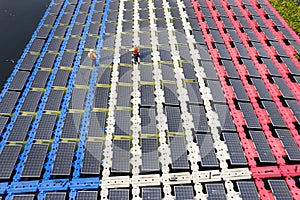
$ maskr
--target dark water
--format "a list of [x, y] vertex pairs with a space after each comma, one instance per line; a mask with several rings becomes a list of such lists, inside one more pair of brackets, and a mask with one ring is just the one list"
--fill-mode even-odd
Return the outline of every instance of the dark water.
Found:
[[18, 60], [21, 56], [25, 48], [43, 15], [49, 4], [51, 0], [0, 0], [0, 91], [1, 91], [8, 78], [13, 70], [14, 66]]

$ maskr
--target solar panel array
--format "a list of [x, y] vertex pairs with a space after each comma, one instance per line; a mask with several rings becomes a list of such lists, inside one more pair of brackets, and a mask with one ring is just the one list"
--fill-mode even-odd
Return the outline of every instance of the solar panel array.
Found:
[[[299, 52], [298, 37], [289, 31], [266, 1], [218, 1], [172, 1], [158, 0], [150, 1], [108, 0], [104, 1], [90, 0], [53, 0], [36, 32], [24, 51], [0, 97], [0, 199], [170, 199], [264, 199], [266, 194], [275, 199], [299, 199], [298, 172], [300, 159], [299, 140], [299, 97], [298, 84], [300, 80], [299, 62], [294, 55]], [[138, 64], [133, 64], [131, 48], [135, 45], [139, 47], [140, 56]], [[88, 56], [90, 49], [94, 49], [97, 58], [93, 60]]]

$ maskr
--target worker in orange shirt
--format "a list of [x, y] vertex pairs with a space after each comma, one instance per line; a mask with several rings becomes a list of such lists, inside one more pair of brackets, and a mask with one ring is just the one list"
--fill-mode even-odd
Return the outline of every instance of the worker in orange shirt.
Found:
[[88, 56], [91, 60], [92, 62], [92, 66], [95, 66], [96, 56], [96, 54], [95, 54], [93, 49], [90, 49], [88, 55]]

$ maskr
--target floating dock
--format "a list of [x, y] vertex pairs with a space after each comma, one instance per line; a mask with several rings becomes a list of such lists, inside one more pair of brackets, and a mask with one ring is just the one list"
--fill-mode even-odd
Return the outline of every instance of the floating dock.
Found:
[[[300, 52], [300, 39], [271, 6], [267, 0], [105, 0], [52, 0], [12, 74], [0, 95], [0, 199], [11, 200], [55, 199], [114, 200], [141, 199], [145, 200], [238, 199], [300, 199], [300, 64], [297, 56]], [[140, 62], [133, 65], [131, 51], [134, 45], [140, 48]], [[90, 49], [95, 49], [96, 60], [92, 61], [88, 56]]]

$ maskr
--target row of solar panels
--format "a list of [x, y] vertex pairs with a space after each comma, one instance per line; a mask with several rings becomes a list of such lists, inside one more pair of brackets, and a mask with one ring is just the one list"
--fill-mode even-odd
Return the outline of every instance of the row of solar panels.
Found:
[[[237, 181], [236, 184], [241, 198], [247, 200], [251, 200], [260, 199], [255, 186], [252, 181]], [[272, 192], [276, 199], [293, 199], [289, 190], [284, 180], [268, 180], [268, 184], [270, 187]], [[222, 183], [205, 183], [205, 189], [208, 199], [226, 199], [226, 191]], [[188, 185], [180, 185], [182, 186], [174, 185], [172, 190], [176, 200], [191, 200], [195, 199], [195, 193], [192, 185]], [[141, 198], [144, 200], [150, 199], [153, 200], [161, 200], [164, 196], [160, 187], [142, 187], [141, 190]], [[109, 191], [108, 198], [111, 200], [128, 200], [132, 198], [132, 196], [130, 193], [130, 189], [122, 188], [118, 189], [110, 189]], [[100, 193], [97, 191], [78, 191], [76, 197], [77, 200], [86, 199], [95, 200], [100, 199]], [[63, 200], [67, 199], [67, 192], [46, 192], [44, 200], [53, 200], [51, 199]], [[12, 200], [35, 200], [35, 194], [17, 194], [12, 196]], [[1, 195], [0, 199], [2, 199]]]
[[[230, 84], [233, 88], [237, 98], [239, 108], [242, 112], [244, 116], [246, 122], [247, 128], [252, 129], [262, 129], [259, 123], [252, 107], [249, 101], [248, 95], [246, 93], [241, 81], [234, 79], [230, 78], [229, 81]], [[287, 129], [278, 129], [276, 131], [277, 135], [281, 140], [284, 145], [284, 147], [290, 160], [299, 160], [300, 156], [300, 152], [292, 136]], [[260, 161], [263, 162], [276, 162], [262, 132], [254, 132], [259, 135], [260, 139], [256, 140], [252, 138], [256, 147], [256, 149], [259, 153]], [[283, 79], [278, 77], [274, 77], [273, 80], [278, 86], [280, 90], [285, 98], [293, 98], [290, 100], [286, 99], [286, 101], [299, 122], [298, 110], [299, 110], [298, 102], [295, 100], [293, 95], [286, 84]], [[280, 114], [277, 109], [275, 103], [268, 101], [261, 101], [262, 105], [268, 113], [272, 123], [274, 127], [282, 128], [286, 128], [286, 125]], [[262, 97], [262, 100], [272, 100], [262, 80], [254, 78], [251, 78], [251, 80], [256, 87], [260, 96]], [[247, 68], [252, 69], [253, 72], [256, 71], [255, 74], [259, 75], [253, 64], [247, 60], [247, 64], [244, 63]], [[212, 29], [212, 35], [217, 42], [221, 37], [218, 32], [217, 32]], [[231, 66], [229, 61], [223, 60], [225, 64], [225, 68]], [[263, 152], [265, 152], [265, 154], [270, 156], [266, 159], [262, 158]], [[232, 67], [228, 71], [232, 73], [233, 69]], [[264, 146], [264, 150], [259, 146]], [[278, 70], [272, 66], [274, 65], [268, 65], [271, 66], [276, 70]], [[216, 108], [217, 113], [219, 108]], [[269, 153], [266, 153], [267, 148]], [[245, 62], [246, 60], [241, 59]], [[221, 117], [221, 122], [223, 121]], [[250, 130], [250, 135], [252, 136]]]

